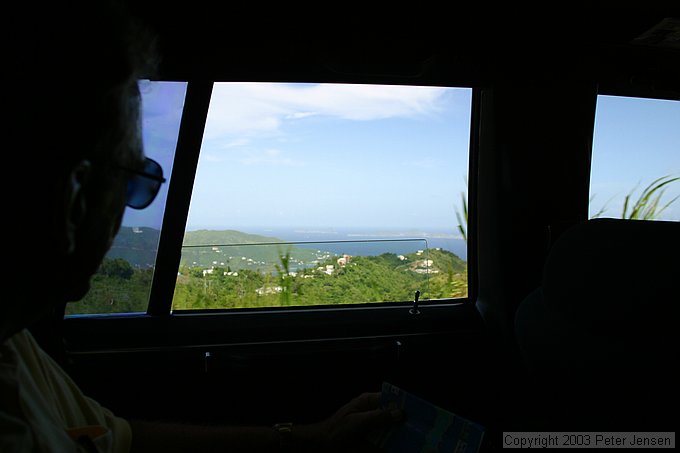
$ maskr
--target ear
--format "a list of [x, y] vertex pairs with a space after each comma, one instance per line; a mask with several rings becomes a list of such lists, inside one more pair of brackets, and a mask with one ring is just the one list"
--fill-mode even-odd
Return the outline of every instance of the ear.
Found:
[[87, 198], [85, 192], [85, 188], [91, 172], [91, 165], [90, 161], [85, 159], [77, 163], [70, 172], [65, 183], [64, 198], [64, 217], [63, 215], [65, 238], [64, 249], [65, 255], [70, 255], [75, 250], [76, 242], [76, 234], [80, 226], [84, 221], [87, 211]]

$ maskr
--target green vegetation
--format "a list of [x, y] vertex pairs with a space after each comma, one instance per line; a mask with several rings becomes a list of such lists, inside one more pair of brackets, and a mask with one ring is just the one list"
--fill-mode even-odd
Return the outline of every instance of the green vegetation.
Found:
[[[639, 220], [656, 220], [670, 206], [677, 200], [680, 196], [676, 196], [669, 201], [662, 203], [662, 199], [669, 185], [679, 180], [680, 177], [673, 177], [668, 175], [656, 179], [646, 186], [642, 191], [638, 197], [634, 200], [634, 194], [638, 187], [634, 188], [625, 196], [622, 211], [620, 218], [624, 219]], [[591, 216], [591, 218], [597, 218], [602, 217], [607, 208], [609, 200], [601, 209]]]
[[378, 256], [332, 257], [321, 262], [315, 267], [290, 271], [290, 252], [282, 253], [275, 272], [259, 272], [246, 269], [236, 272], [216, 267], [209, 272], [186, 266], [181, 268], [177, 281], [172, 309], [201, 309], [328, 305], [411, 300], [416, 290], [420, 290], [424, 299], [465, 297], [467, 293], [467, 274], [465, 262], [450, 252], [443, 250], [430, 250], [429, 252], [400, 255], [386, 253]]
[[635, 219], [652, 220], [657, 219], [662, 212], [678, 199], [677, 196], [664, 205], [659, 204], [663, 195], [664, 195], [668, 185], [680, 179], [679, 177], [664, 176], [655, 180], [646, 187], [635, 202], [630, 205], [632, 194], [637, 189], [633, 189], [625, 198], [622, 215], [623, 219]]
[[296, 274], [291, 272], [290, 266], [291, 256], [290, 248], [285, 254], [279, 253], [279, 257], [281, 265], [275, 265], [278, 274], [280, 293], [280, 305], [285, 306], [289, 306], [291, 303], [291, 297], [293, 293], [293, 278]]
[[[467, 297], [467, 264], [451, 252], [439, 249], [424, 250], [404, 255], [389, 253], [373, 256], [340, 256], [321, 251], [289, 246], [286, 250], [280, 246], [256, 246], [251, 244], [239, 250], [249, 255], [232, 256], [231, 265], [212, 259], [221, 247], [190, 247], [194, 256], [204, 255], [206, 265], [183, 259], [177, 277], [173, 305], [175, 310], [275, 307], [350, 304], [412, 300], [416, 290], [421, 290], [421, 300]], [[83, 301], [68, 305], [66, 314], [141, 312], [146, 311], [153, 272], [151, 268], [133, 265], [120, 258], [107, 258], [92, 280], [92, 289]], [[271, 260], [266, 262], [247, 258], [255, 255]], [[305, 255], [307, 262], [300, 259], [301, 254]]]
[[153, 268], [155, 261], [157, 248], [160, 235], [160, 231], [156, 229], [144, 227], [136, 228], [122, 227], [115, 239], [114, 243], [106, 256], [113, 259], [118, 258], [126, 261], [135, 267], [146, 268]]
[[110, 313], [145, 312], [147, 308], [153, 273], [153, 269], [135, 269], [126, 261], [122, 259], [110, 259], [106, 258], [99, 271], [91, 280], [91, 290], [80, 302], [66, 304], [66, 314], [87, 314]]
[[[282, 242], [279, 238], [244, 233], [233, 230], [199, 230], [187, 232], [184, 239], [181, 262], [181, 266], [210, 268], [214, 266], [225, 267], [232, 271], [244, 269], [257, 270], [264, 272], [273, 272], [281, 263], [281, 256], [278, 245]], [[288, 257], [288, 266], [292, 269], [308, 266], [312, 262], [319, 259], [319, 254], [314, 250], [303, 248], [295, 248], [294, 255]]]
[[465, 192], [461, 192], [461, 199], [462, 213], [456, 209], [456, 215], [458, 222], [458, 229], [461, 234], [463, 239], [467, 242], [467, 235], [468, 215], [468, 211], [467, 196]]
[[[467, 242], [468, 213], [468, 201], [467, 190], [462, 192], [461, 193], [461, 211], [456, 207], [456, 215], [458, 223], [457, 228], [463, 239]], [[467, 176], [465, 179], [466, 188], [468, 184]]]

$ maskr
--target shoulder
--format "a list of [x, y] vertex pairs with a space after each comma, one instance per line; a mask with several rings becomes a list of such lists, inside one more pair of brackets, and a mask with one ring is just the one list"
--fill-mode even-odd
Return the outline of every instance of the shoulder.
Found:
[[5, 341], [0, 348], [0, 451], [33, 451], [36, 445], [45, 446], [55, 442], [66, 449], [47, 448], [43, 451], [68, 451], [75, 448], [77, 440], [84, 436], [89, 438], [102, 452], [125, 452], [129, 450], [131, 435], [129, 423], [84, 394], [66, 372], [42, 350], [29, 331], [23, 330]]
[[32, 374], [37, 373], [44, 373], [46, 369], [53, 367], [51, 358], [42, 350], [28, 329], [23, 329], [6, 340], [0, 350], [0, 360], [6, 364], [12, 364], [16, 366], [20, 364], [29, 369]]

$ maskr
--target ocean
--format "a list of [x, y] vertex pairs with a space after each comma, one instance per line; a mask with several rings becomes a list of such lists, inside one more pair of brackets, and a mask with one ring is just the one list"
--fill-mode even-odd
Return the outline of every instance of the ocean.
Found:
[[467, 244], [463, 239], [453, 234], [439, 231], [400, 231], [384, 229], [337, 229], [329, 230], [294, 228], [245, 228], [240, 230], [250, 233], [274, 237], [287, 241], [296, 243], [296, 246], [329, 252], [340, 255], [364, 256], [379, 255], [383, 253], [408, 254], [419, 250], [440, 248], [451, 252], [467, 261]]

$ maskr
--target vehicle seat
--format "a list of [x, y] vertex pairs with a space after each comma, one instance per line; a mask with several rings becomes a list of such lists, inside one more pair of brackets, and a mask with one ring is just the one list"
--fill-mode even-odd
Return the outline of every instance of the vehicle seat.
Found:
[[666, 415], [677, 410], [678, 308], [680, 300], [680, 222], [607, 219], [594, 219], [582, 223], [565, 232], [555, 243], [546, 260], [541, 286], [520, 303], [515, 318], [515, 335], [532, 380], [527, 387], [533, 395], [537, 417], [546, 429], [571, 430], [661, 431], [672, 426]]

